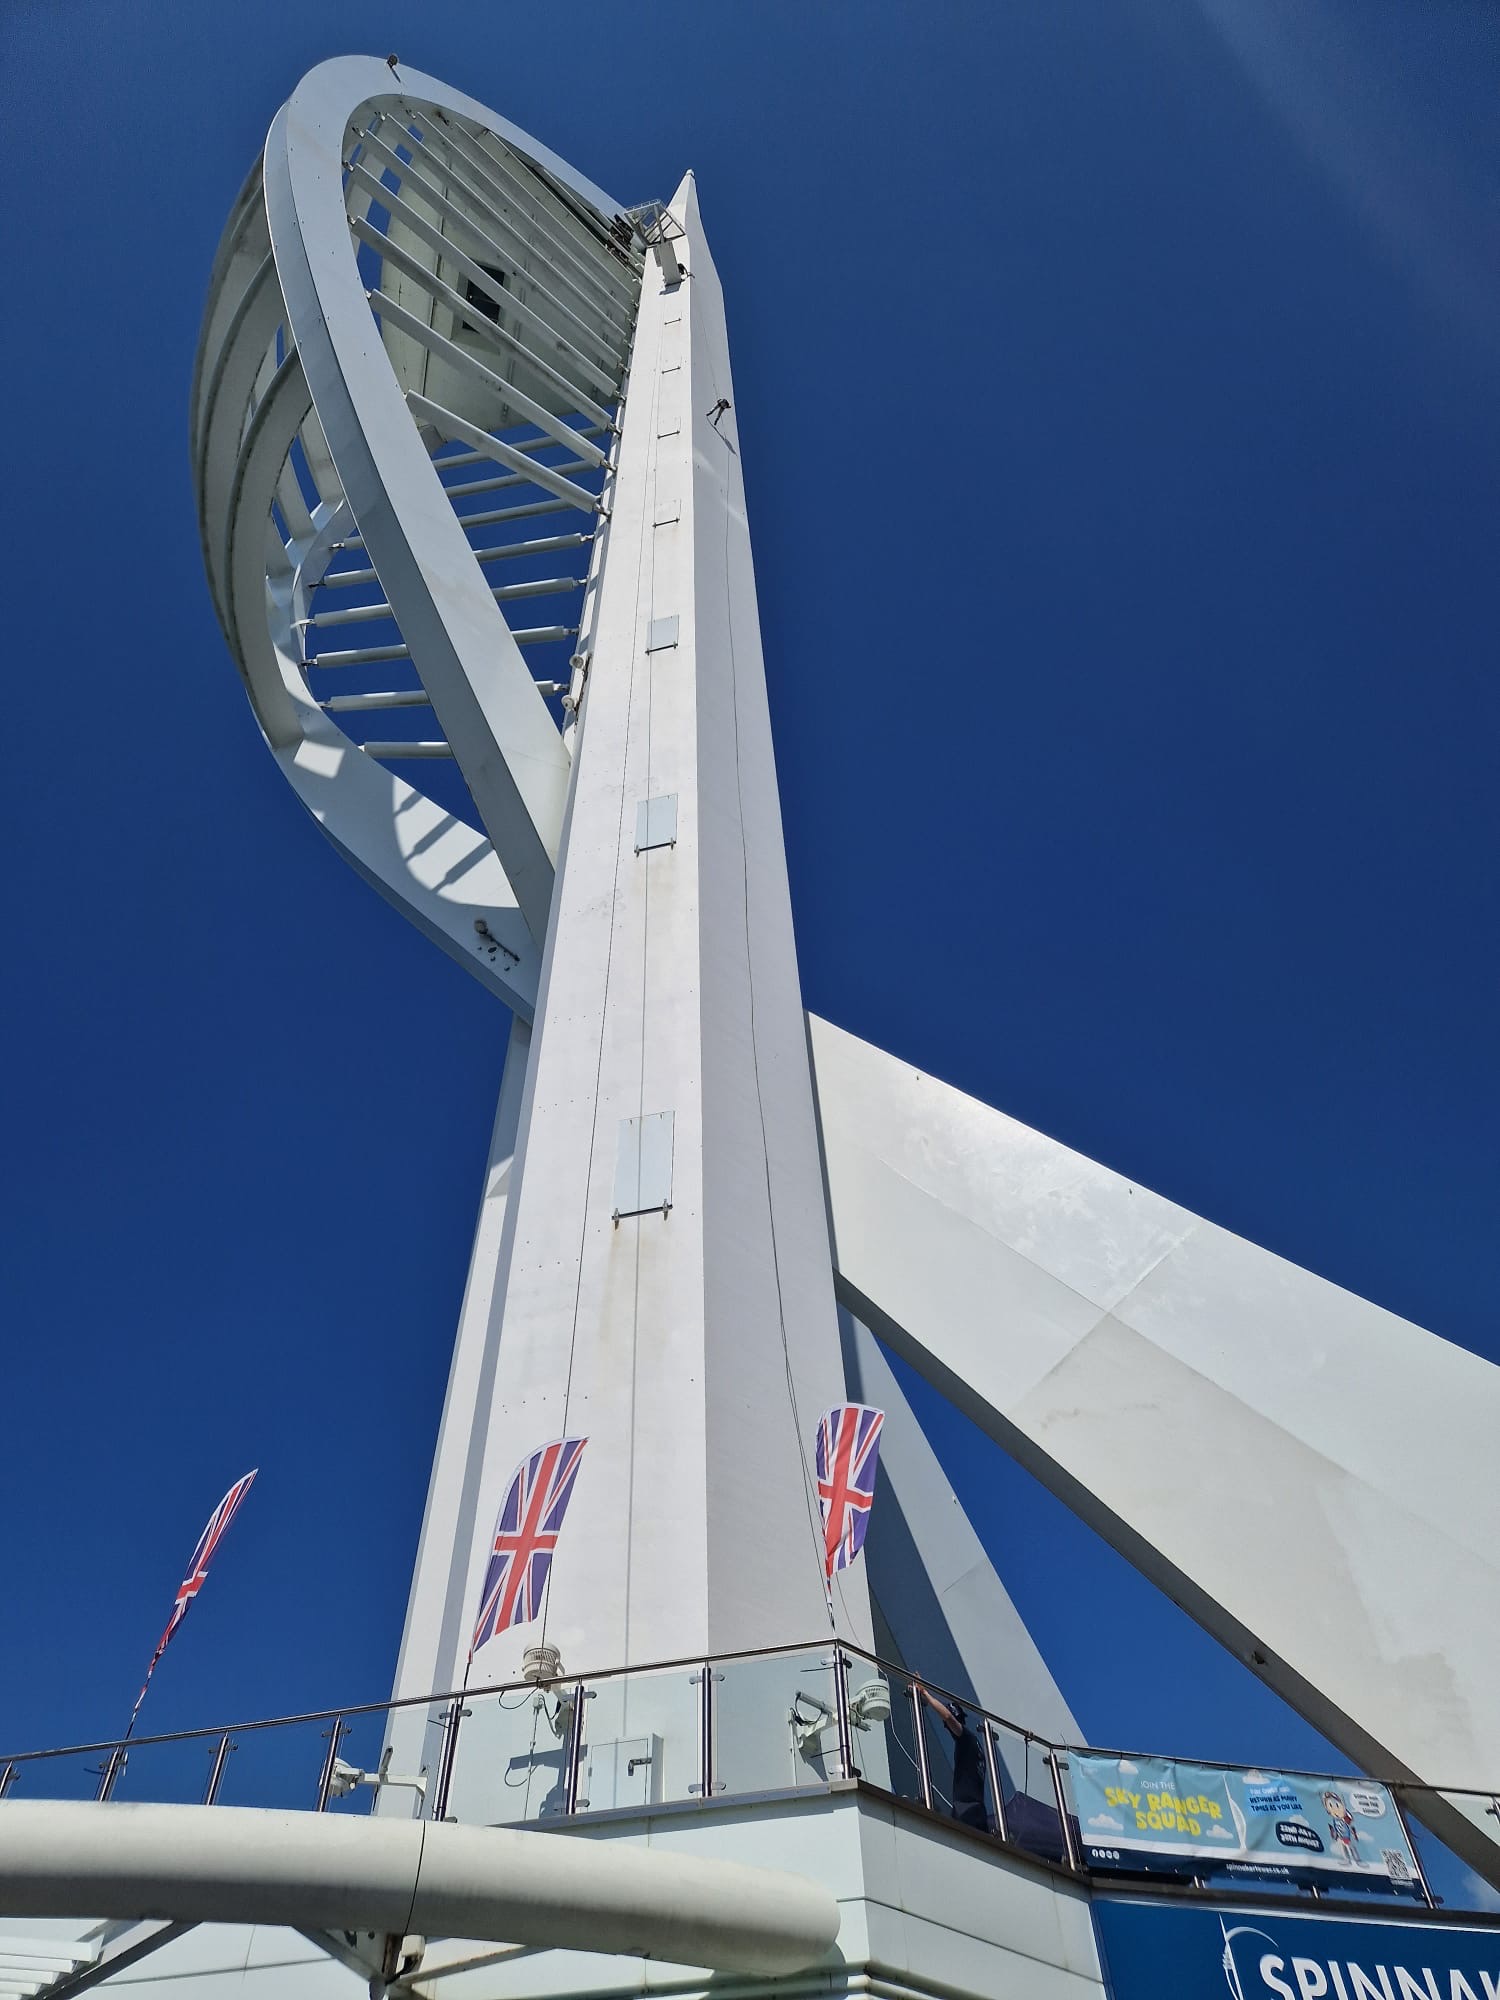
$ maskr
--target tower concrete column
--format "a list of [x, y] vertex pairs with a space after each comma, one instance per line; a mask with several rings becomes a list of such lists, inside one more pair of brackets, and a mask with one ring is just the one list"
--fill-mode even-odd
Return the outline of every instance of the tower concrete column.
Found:
[[[588, 680], [493, 1305], [498, 1351], [465, 1597], [472, 1617], [488, 1555], [488, 1527], [515, 1464], [544, 1440], [567, 1433], [589, 1438], [540, 1623], [493, 1640], [478, 1663], [486, 1681], [514, 1674], [523, 1645], [544, 1638], [578, 1664], [646, 1662], [795, 1641], [829, 1630], [811, 1449], [818, 1416], [843, 1396], [843, 1374], [721, 298], [689, 176], [669, 208], [682, 272], [675, 282], [648, 260], [606, 530], [587, 619]], [[841, 1576], [833, 1613], [841, 1632], [869, 1639], [863, 1584]]]

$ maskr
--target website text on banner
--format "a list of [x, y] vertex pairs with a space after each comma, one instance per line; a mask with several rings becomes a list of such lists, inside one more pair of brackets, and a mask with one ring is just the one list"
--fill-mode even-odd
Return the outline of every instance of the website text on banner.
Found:
[[1227, 1769], [1166, 1759], [1117, 1757], [1069, 1751], [1068, 1761], [1085, 1860], [1091, 1867], [1184, 1875], [1320, 1883], [1403, 1895], [1420, 1896], [1419, 1874], [1392, 1796], [1383, 1785], [1361, 1781]]

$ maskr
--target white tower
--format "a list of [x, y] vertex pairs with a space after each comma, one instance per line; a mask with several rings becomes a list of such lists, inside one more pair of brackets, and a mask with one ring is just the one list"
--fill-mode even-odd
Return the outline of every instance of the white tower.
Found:
[[[667, 206], [630, 213], [492, 112], [410, 73], [352, 60], [314, 70], [279, 116], [219, 255], [195, 407], [206, 551], [262, 728], [304, 802], [358, 867], [512, 1006], [516, 1022], [398, 1677], [401, 1695], [459, 1683], [497, 1502], [519, 1457], [564, 1429], [590, 1438], [545, 1608], [544, 1634], [574, 1666], [619, 1666], [804, 1641], [828, 1632], [809, 1462], [813, 1424], [843, 1392], [835, 1290], [1350, 1751], [1374, 1766], [1427, 1780], [1500, 1766], [1491, 1650], [1500, 1627], [1500, 1482], [1474, 1481], [1500, 1417], [1500, 1372], [1252, 1248], [802, 1014], [798, 987], [723, 304], [690, 175]], [[880, 1630], [921, 1669], [935, 1644], [992, 1706], [1067, 1734], [1067, 1713], [984, 1562], [966, 1585], [979, 1613], [960, 1645], [892, 1578]], [[1140, 1387], [1205, 1493], [1225, 1466], [1276, 1466], [1234, 1526], [1149, 1475], [1119, 1413]], [[886, 1465], [924, 1569], [940, 1563], [951, 1499], [899, 1408]], [[413, 757], [451, 759], [476, 826], [412, 789]], [[839, 1577], [831, 1628], [866, 1646], [874, 1635], [862, 1569]], [[509, 1678], [532, 1627], [485, 1648], [483, 1679]], [[389, 715], [410, 713], [418, 741], [393, 742]]]
[[[193, 450], [205, 557], [219, 615], [268, 745], [306, 808], [354, 867], [512, 1010], [509, 1051], [398, 1670], [389, 1755], [430, 1789], [379, 1793], [381, 1835], [435, 1807], [466, 1825], [567, 1823], [593, 1839], [790, 1867], [839, 1898], [838, 1945], [779, 1992], [1096, 1993], [1100, 1975], [1081, 1882], [879, 1803], [906, 1756], [937, 1799], [921, 1701], [885, 1726], [873, 1683], [852, 1715], [835, 1648], [905, 1666], [1056, 1743], [1078, 1740], [1072, 1719], [907, 1408], [871, 1327], [1377, 1775], [1435, 1788], [1500, 1773], [1500, 1481], [1482, 1475], [1500, 1431], [1500, 1371], [1190, 1215], [803, 1012], [797, 972], [722, 295], [689, 175], [668, 204], [625, 209], [491, 110], [395, 63], [345, 58], [314, 69], [278, 115], [217, 256], [193, 394]], [[563, 1434], [589, 1440], [538, 1618], [468, 1654], [497, 1507], [518, 1461]], [[848, 1395], [886, 1410], [881, 1483], [864, 1561], [825, 1584], [811, 1447], [818, 1416]], [[452, 1955], [453, 1994], [637, 1990], [634, 1961]], [[1494, 1879], [1497, 1847], [1479, 1803], [1427, 1791], [1422, 1817]], [[539, 1642], [558, 1649], [541, 1702], [489, 1695]], [[991, 1757], [989, 1788], [1046, 1807], [1054, 1777], [1025, 1765]], [[767, 1968], [806, 1961], [779, 1949], [702, 1960]]]

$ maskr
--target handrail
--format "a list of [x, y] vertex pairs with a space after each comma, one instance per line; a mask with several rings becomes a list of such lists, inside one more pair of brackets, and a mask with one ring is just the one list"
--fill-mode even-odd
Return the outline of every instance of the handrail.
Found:
[[[338, 1706], [148, 1735], [94, 1740], [44, 1749], [0, 1754], [0, 1770], [41, 1761], [252, 1733], [318, 1722], [345, 1723], [360, 1717], [429, 1707], [449, 1709], [487, 1698], [535, 1691], [538, 1682], [522, 1679], [438, 1691], [428, 1694]], [[1165, 1753], [1057, 1741], [982, 1706], [972, 1698], [860, 1646], [831, 1636], [804, 1641], [713, 1654], [713, 1667], [820, 1651], [841, 1653], [961, 1706], [967, 1714], [1064, 1760], [1073, 1753], [1107, 1757], [1161, 1758]], [[1251, 1764], [1221, 1759], [1196, 1757], [1180, 1759], [1225, 1771], [1273, 1770], [1277, 1776], [1338, 1779], [1342, 1777], [1383, 1785], [1394, 1793], [1444, 1793], [1459, 1797], [1500, 1798], [1500, 1786], [1443, 1784], [1406, 1777], [1389, 1777], [1368, 1771], [1344, 1773], [1261, 1761]], [[594, 1685], [643, 1675], [703, 1670], [706, 1657], [700, 1653], [657, 1661], [566, 1673], [568, 1683]]]

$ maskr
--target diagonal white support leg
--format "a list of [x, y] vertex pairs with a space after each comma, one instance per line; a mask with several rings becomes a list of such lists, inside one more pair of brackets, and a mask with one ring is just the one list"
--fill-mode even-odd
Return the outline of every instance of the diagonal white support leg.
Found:
[[[1500, 1481], [1492, 1475], [1500, 1420], [1500, 1369], [1181, 1209], [816, 1018], [810, 1025], [841, 1300], [1371, 1774], [1442, 1788], [1500, 1786]], [[1430, 1798], [1420, 1815], [1478, 1871], [1500, 1881], [1500, 1845], [1484, 1805]]]
[[847, 1311], [840, 1313], [850, 1396], [885, 1410], [880, 1453], [882, 1488], [865, 1544], [872, 1592], [906, 1667], [1057, 1743], [1082, 1740], [1076, 1720], [962, 1507], [875, 1337]]

